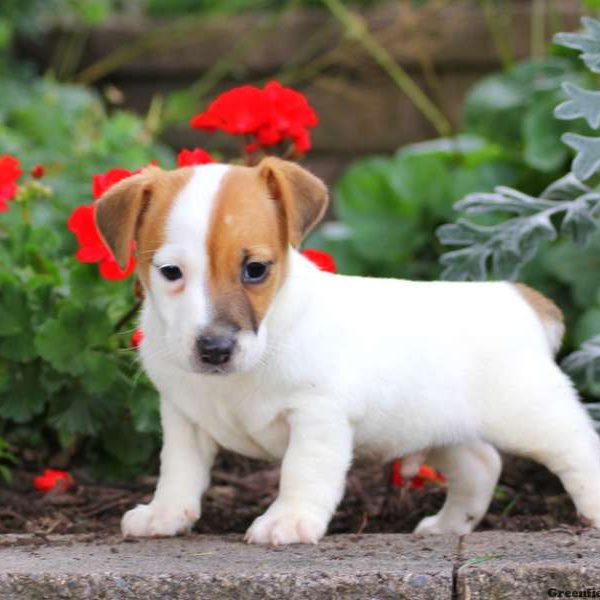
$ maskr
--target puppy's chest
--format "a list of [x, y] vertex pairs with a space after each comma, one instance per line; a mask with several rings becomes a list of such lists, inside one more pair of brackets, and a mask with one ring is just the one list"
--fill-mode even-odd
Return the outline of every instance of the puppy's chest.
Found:
[[179, 401], [180, 408], [194, 423], [210, 435], [222, 447], [252, 458], [271, 460], [282, 458], [288, 445], [289, 435], [289, 428], [283, 412], [265, 398], [241, 397], [234, 394], [199, 394], [194, 398], [186, 398]]

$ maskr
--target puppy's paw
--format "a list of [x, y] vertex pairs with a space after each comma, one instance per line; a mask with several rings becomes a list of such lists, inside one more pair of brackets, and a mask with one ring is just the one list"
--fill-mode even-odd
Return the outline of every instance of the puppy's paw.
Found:
[[443, 519], [439, 514], [423, 518], [414, 530], [414, 534], [449, 534], [464, 535], [472, 532], [477, 522], [475, 519], [468, 520], [467, 516], [462, 521]]
[[124, 514], [121, 523], [121, 529], [124, 537], [169, 537], [189, 532], [195, 522], [199, 517], [199, 512], [193, 508], [189, 507], [162, 505], [152, 503], [147, 505], [140, 505]]
[[327, 528], [327, 520], [309, 510], [289, 507], [278, 506], [274, 505], [268, 509], [266, 513], [256, 519], [246, 533], [245, 538], [246, 543], [279, 545], [300, 543], [315, 544], [324, 536]]

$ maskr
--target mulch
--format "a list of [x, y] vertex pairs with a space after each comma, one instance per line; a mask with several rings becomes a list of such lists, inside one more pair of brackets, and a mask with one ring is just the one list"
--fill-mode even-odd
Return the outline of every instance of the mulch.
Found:
[[[145, 477], [136, 482], [98, 483], [86, 479], [85, 474], [74, 471], [77, 487], [66, 493], [52, 491], [45, 494], [32, 487], [32, 473], [15, 471], [11, 485], [0, 487], [0, 533], [32, 533], [37, 535], [86, 533], [100, 536], [118, 534], [120, 518], [126, 509], [151, 500], [156, 477]], [[418, 490], [390, 486], [390, 465], [354, 465], [348, 477], [345, 498], [336, 512], [329, 529], [330, 533], [402, 533], [412, 531], [422, 517], [436, 513], [442, 505], [445, 493], [443, 487], [430, 485]], [[542, 467], [528, 461], [512, 459], [507, 462], [490, 509], [479, 530], [539, 531], [558, 527], [579, 525], [573, 505], [556, 478]], [[219, 459], [213, 472], [213, 483], [203, 500], [203, 515], [196, 526], [197, 532], [215, 534], [244, 532], [255, 518], [263, 513], [276, 496], [279, 473], [278, 467], [224, 453]]]

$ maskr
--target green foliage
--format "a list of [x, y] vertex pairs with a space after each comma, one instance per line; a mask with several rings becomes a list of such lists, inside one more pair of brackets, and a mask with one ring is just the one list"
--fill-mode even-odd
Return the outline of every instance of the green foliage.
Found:
[[438, 140], [406, 147], [390, 158], [385, 157], [371, 158], [356, 163], [340, 179], [334, 191], [336, 211], [341, 223], [323, 226], [308, 243], [322, 247], [335, 255], [341, 271], [355, 274], [420, 278], [437, 277], [439, 247], [431, 244], [435, 228], [450, 218], [454, 201], [463, 194], [482, 188], [491, 189], [500, 182], [519, 180], [521, 169], [504, 155], [500, 148], [474, 136], [460, 136], [454, 139]]
[[[449, 279], [485, 279], [490, 277], [515, 279], [522, 267], [534, 257], [543, 243], [557, 238], [559, 233], [570, 237], [579, 245], [586, 245], [595, 231], [600, 197], [592, 182], [586, 186], [585, 182], [600, 168], [600, 138], [570, 131], [562, 135], [561, 140], [577, 152], [572, 165], [573, 173], [556, 181], [535, 197], [501, 186], [493, 194], [475, 193], [456, 203], [456, 209], [470, 214], [495, 213], [516, 215], [489, 225], [466, 219], [441, 227], [439, 231], [440, 240], [447, 245], [464, 247], [444, 255], [441, 260], [445, 268], [443, 276]], [[586, 90], [571, 81], [563, 81], [562, 89], [567, 98], [552, 113], [561, 120], [584, 119], [589, 127], [596, 129], [600, 124], [600, 92]], [[593, 71], [600, 69], [600, 62], [595, 59], [600, 56], [600, 24], [590, 19], [583, 19], [586, 29], [585, 33], [559, 34], [555, 37], [558, 42], [581, 51], [584, 62]]]
[[6, 482], [10, 482], [11, 478], [11, 473], [8, 464], [16, 464], [17, 460], [10, 450], [10, 446], [8, 442], [0, 436], [0, 480], [4, 480]]
[[77, 456], [99, 474], [112, 477], [129, 475], [152, 457], [157, 447], [157, 397], [137, 364], [135, 352], [128, 347], [133, 324], [124, 331], [114, 331], [114, 325], [134, 304], [132, 281], [106, 281], [99, 276], [96, 265], [82, 264], [74, 259], [75, 241], [65, 226], [72, 207], [92, 201], [90, 190], [92, 175], [114, 167], [139, 168], [156, 159], [167, 168], [174, 164], [172, 153], [154, 142], [139, 118], [119, 110], [108, 117], [98, 97], [87, 89], [23, 76], [0, 78], [0, 89], [5, 91], [0, 109], [0, 155], [9, 153], [21, 157], [25, 173], [37, 162], [45, 166], [46, 174], [40, 183], [24, 175], [18, 197], [10, 202], [10, 210], [0, 214], [0, 436], [19, 447], [28, 444], [32, 430], [41, 434], [30, 443], [49, 452], [75, 444], [83, 450]]
[[[549, 183], [553, 177], [566, 171], [569, 157], [568, 149], [560, 143], [561, 136], [566, 130], [566, 126], [554, 118], [554, 108], [564, 97], [561, 85], [573, 87], [593, 81], [577, 62], [565, 57], [552, 57], [542, 61], [532, 60], [521, 63], [506, 71], [486, 78], [474, 86], [468, 95], [465, 106], [465, 130], [481, 136], [500, 145], [516, 159], [532, 170], [531, 179]], [[577, 130], [583, 133], [588, 130], [582, 123]]]
[[124, 2], [120, 0], [3, 0], [0, 4], [0, 22], [27, 34], [35, 34], [54, 23], [64, 23], [75, 22], [81, 25], [94, 25], [104, 20], [114, 11], [124, 6]]
[[[499, 74], [487, 77], [473, 87], [466, 99], [463, 133], [452, 140], [438, 140], [401, 149], [394, 157], [369, 158], [356, 163], [344, 174], [334, 190], [335, 209], [340, 222], [323, 226], [309, 242], [333, 253], [341, 270], [353, 274], [433, 279], [440, 274], [438, 259], [444, 249], [432, 240], [436, 228], [452, 217], [452, 205], [463, 196], [478, 192], [491, 192], [498, 185], [518, 187], [534, 198], [568, 170], [569, 149], [559, 141], [567, 126], [553, 117], [555, 105], [566, 98], [561, 83], [572, 86], [592, 81], [589, 73], [573, 58], [555, 56], [543, 61], [527, 61]], [[457, 224], [461, 231], [446, 228], [444, 242], [467, 235], [469, 240], [491, 237], [499, 223], [498, 217], [488, 215], [475, 221]], [[532, 235], [534, 240], [553, 237], [552, 230], [542, 223], [523, 223], [513, 231], [513, 238], [523, 235], [523, 249]], [[491, 249], [487, 246], [481, 255], [459, 256], [469, 264], [472, 271], [480, 271], [481, 256], [489, 257]], [[564, 228], [574, 227], [579, 236], [584, 218], [579, 212], [571, 211]], [[575, 131], [581, 135], [591, 130], [583, 121]], [[476, 212], [475, 199], [470, 198], [469, 211]], [[500, 257], [498, 265], [506, 263]]]
[[515, 217], [490, 225], [476, 223], [472, 220], [460, 219], [454, 224], [448, 224], [439, 228], [438, 235], [443, 244], [449, 246], [464, 246], [464, 248], [443, 255], [440, 262], [446, 267], [442, 277], [452, 280], [484, 280], [491, 276], [497, 279], [516, 279], [522, 265], [535, 256], [543, 242], [555, 240], [560, 233], [570, 237], [579, 245], [586, 245], [596, 230], [595, 219], [600, 212], [600, 194], [582, 183], [573, 175], [569, 174], [551, 185], [536, 198], [513, 189], [499, 186], [494, 193], [473, 193], [455, 204], [455, 208], [471, 215], [493, 212], [512, 213]]
[[[571, 131], [561, 134], [562, 142], [575, 151], [571, 173], [557, 180], [538, 195], [531, 196], [510, 188], [500, 187], [493, 193], [473, 193], [457, 203], [456, 208], [471, 216], [439, 228], [439, 237], [443, 244], [462, 247], [446, 254], [440, 259], [445, 268], [443, 276], [448, 279], [516, 278], [528, 262], [534, 260], [541, 249], [545, 248], [545, 260], [537, 259], [540, 266], [552, 269], [556, 277], [571, 285], [575, 303], [585, 310], [574, 328], [577, 341], [592, 337], [563, 361], [563, 366], [589, 394], [600, 395], [600, 271], [597, 256], [600, 240], [597, 224], [600, 213], [600, 191], [598, 187], [598, 172], [600, 168], [600, 139], [596, 132], [600, 125], [600, 91], [582, 87], [572, 79], [562, 83], [564, 97], [553, 113], [555, 118], [569, 122]], [[580, 52], [581, 59], [591, 72], [600, 74], [600, 22], [584, 17], [584, 32], [558, 34], [554, 41]], [[475, 216], [490, 213], [497, 215], [492, 223], [480, 223]], [[548, 249], [547, 243], [559, 239], [559, 245]], [[581, 127], [587, 127], [588, 131], [582, 133]]]
[[[569, 131], [563, 134], [561, 140], [576, 151], [576, 155], [572, 165], [573, 172], [554, 183], [535, 198], [513, 189], [501, 187], [491, 194], [475, 193], [457, 203], [455, 208], [472, 215], [491, 212], [517, 215], [490, 225], [477, 223], [473, 220], [459, 219], [457, 223], [443, 226], [439, 231], [440, 240], [448, 246], [463, 246], [462, 249], [446, 253], [440, 261], [446, 267], [442, 275], [448, 279], [485, 279], [489, 277], [515, 279], [524, 265], [534, 257], [544, 242], [555, 240], [559, 234], [570, 237], [579, 245], [587, 245], [596, 229], [600, 196], [592, 183], [584, 184], [600, 167], [600, 138]], [[563, 81], [562, 89], [567, 98], [552, 113], [561, 120], [584, 119], [589, 127], [596, 130], [600, 124], [600, 92], [586, 90], [571, 81]], [[583, 60], [591, 71], [600, 72], [600, 24], [592, 19], [582, 19], [587, 31], [583, 33], [563, 33], [556, 36], [557, 42], [582, 51]]]

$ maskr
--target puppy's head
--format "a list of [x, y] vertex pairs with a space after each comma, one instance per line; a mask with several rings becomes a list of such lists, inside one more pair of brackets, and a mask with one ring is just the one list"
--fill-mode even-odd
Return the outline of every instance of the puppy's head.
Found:
[[138, 268], [148, 299], [162, 326], [165, 360], [175, 360], [179, 366], [197, 372], [223, 374], [250, 370], [259, 362], [264, 352], [267, 332], [264, 320], [270, 306], [286, 275], [288, 248], [297, 246], [322, 216], [327, 207], [327, 192], [323, 183], [300, 166], [270, 156], [254, 167], [213, 164], [168, 171], [152, 167], [115, 185], [98, 202], [96, 214], [98, 228], [119, 262], [126, 264], [133, 240], [137, 242]]

